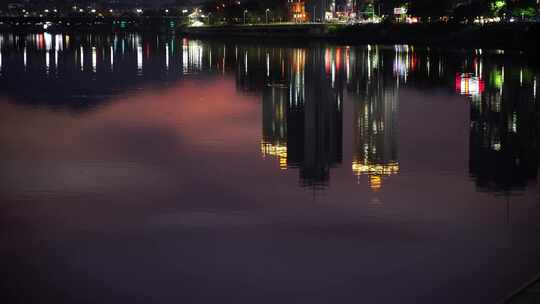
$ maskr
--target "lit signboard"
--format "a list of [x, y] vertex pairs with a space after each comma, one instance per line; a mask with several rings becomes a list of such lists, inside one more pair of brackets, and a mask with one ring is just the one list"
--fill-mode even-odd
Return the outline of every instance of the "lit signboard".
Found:
[[403, 15], [407, 13], [407, 8], [405, 7], [396, 7], [398, 8], [394, 8], [394, 14], [397, 15]]

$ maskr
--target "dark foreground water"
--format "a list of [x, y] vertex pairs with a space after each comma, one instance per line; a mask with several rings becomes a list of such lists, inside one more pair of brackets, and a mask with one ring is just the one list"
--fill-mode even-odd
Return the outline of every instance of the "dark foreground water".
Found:
[[180, 37], [123, 35], [113, 36], [45, 35], [0, 35], [0, 226], [1, 296], [13, 303], [497, 303], [540, 271], [540, 188], [537, 183], [540, 154], [540, 100], [537, 94], [540, 75], [523, 54], [492, 50], [444, 50], [403, 46], [351, 46], [316, 43], [270, 43], [192, 40]]

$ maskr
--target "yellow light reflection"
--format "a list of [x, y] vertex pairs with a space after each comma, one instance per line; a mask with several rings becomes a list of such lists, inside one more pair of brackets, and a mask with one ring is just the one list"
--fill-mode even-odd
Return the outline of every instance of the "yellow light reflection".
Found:
[[262, 143], [261, 141], [261, 152], [263, 157], [277, 157], [279, 161], [279, 165], [281, 170], [286, 170], [287, 168], [287, 146], [284, 144], [277, 143], [275, 144], [271, 143], [267, 143], [263, 141]]
[[382, 186], [382, 180], [381, 176], [377, 175], [372, 175], [371, 177], [370, 175], [370, 180], [369, 185], [370, 183], [370, 188], [374, 191], [379, 191]]
[[399, 163], [393, 162], [386, 164], [370, 164], [369, 162], [365, 162], [353, 161], [352, 166], [352, 170], [354, 174], [358, 177], [365, 175], [369, 176], [369, 185], [372, 190], [376, 191], [382, 188], [383, 177], [385, 177], [398, 174], [400, 170]]

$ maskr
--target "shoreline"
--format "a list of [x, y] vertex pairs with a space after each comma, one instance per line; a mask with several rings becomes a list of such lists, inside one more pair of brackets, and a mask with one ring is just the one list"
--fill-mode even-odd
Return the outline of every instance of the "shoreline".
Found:
[[540, 24], [528, 23], [516, 23], [514, 24], [496, 24], [480, 26], [476, 25], [448, 24], [387, 24], [343, 25], [310, 24], [306, 25], [251, 25], [190, 27], [181, 29], [180, 32], [188, 36], [199, 37], [235, 37], [280, 40], [300, 39], [305, 40], [323, 40], [354, 44], [411, 44], [421, 46], [483, 48], [534, 51], [540, 50], [540, 42], [537, 37], [540, 37]]

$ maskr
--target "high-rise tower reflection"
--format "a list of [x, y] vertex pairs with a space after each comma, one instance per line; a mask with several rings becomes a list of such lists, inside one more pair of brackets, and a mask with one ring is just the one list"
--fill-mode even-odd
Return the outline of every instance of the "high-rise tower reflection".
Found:
[[510, 193], [515, 190], [522, 190], [531, 182], [537, 180], [540, 161], [540, 144], [539, 129], [540, 113], [538, 100], [534, 93], [536, 89], [535, 77], [532, 72], [517, 66], [491, 65], [489, 69], [488, 80], [484, 91], [471, 100], [470, 152], [469, 167], [470, 172], [479, 190], [498, 193]]
[[399, 166], [397, 140], [398, 82], [391, 73], [385, 74], [383, 65], [392, 63], [392, 58], [385, 59], [384, 53], [380, 52], [378, 47], [368, 47], [355, 50], [351, 57], [355, 59], [352, 66], [354, 76], [349, 87], [357, 89], [352, 93], [355, 97], [353, 104], [354, 113], [353, 120], [353, 143], [352, 170], [359, 180], [365, 176], [368, 177], [368, 183], [371, 189], [376, 191], [381, 188], [385, 177], [399, 173]]
[[324, 187], [330, 179], [330, 168], [342, 162], [342, 108], [339, 91], [332, 88], [332, 81], [325, 72], [324, 67], [325, 53], [320, 49], [294, 49], [288, 55], [289, 66], [288, 78], [285, 83], [273, 81], [266, 85], [263, 95], [263, 134], [262, 149], [263, 155], [274, 155], [278, 157], [281, 169], [298, 168], [300, 172], [300, 182], [302, 186], [315, 188]]

